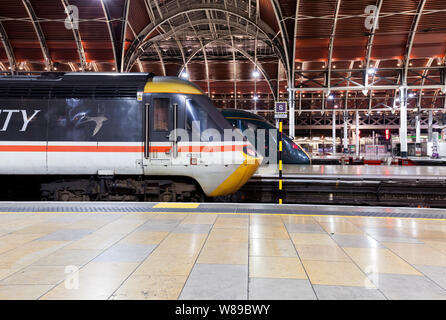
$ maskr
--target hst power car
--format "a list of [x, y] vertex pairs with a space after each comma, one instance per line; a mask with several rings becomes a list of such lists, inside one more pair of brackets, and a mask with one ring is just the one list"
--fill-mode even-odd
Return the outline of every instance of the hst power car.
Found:
[[[40, 190], [42, 199], [49, 200], [74, 201], [116, 200], [123, 201], [202, 201], [204, 196], [215, 197], [234, 193], [250, 178], [262, 161], [253, 148], [224, 118], [204, 93], [192, 83], [173, 77], [157, 77], [152, 74], [117, 74], [77, 73], [57, 74], [50, 73], [37, 76], [0, 76], [0, 168], [1, 194], [20, 193], [36, 185]], [[233, 136], [225, 137], [228, 132]]]
[[[239, 129], [243, 132], [246, 130], [252, 129], [255, 133], [259, 129], [264, 129], [265, 133], [271, 130], [278, 130], [268, 122], [265, 118], [249, 112], [237, 109], [219, 109], [227, 120], [235, 127]], [[295, 143], [293, 141], [288, 135], [283, 134], [283, 153], [282, 158], [284, 164], [302, 164], [307, 165], [311, 164], [311, 160], [309, 156], [302, 147]], [[275, 135], [268, 134], [265, 138], [266, 143], [260, 148], [257, 140], [258, 136], [257, 134], [254, 139], [251, 135], [249, 142], [256, 147], [259, 154], [269, 158], [270, 142], [276, 145], [272, 149], [277, 150], [277, 134]]]

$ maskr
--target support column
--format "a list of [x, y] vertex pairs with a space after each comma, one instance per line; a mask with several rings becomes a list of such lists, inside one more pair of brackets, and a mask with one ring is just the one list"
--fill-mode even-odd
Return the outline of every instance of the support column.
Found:
[[416, 118], [416, 143], [421, 143], [421, 134], [420, 119], [420, 115], [417, 115]]
[[348, 112], [345, 111], [344, 114], [344, 154], [347, 154], [348, 152]]
[[429, 111], [428, 130], [428, 142], [432, 142], [433, 140], [433, 112], [431, 111]]
[[333, 149], [333, 156], [337, 155], [336, 154], [336, 111], [333, 111], [332, 129]]
[[355, 138], [356, 142], [356, 156], [359, 156], [360, 147], [359, 124], [359, 113], [360, 112], [356, 111], [356, 128], [355, 132], [356, 136]]
[[291, 90], [289, 92], [289, 134], [293, 139], [295, 136], [295, 91]]
[[400, 133], [399, 131], [400, 139], [400, 145], [401, 157], [403, 158], [407, 158], [408, 154], [407, 135], [407, 88], [403, 87], [400, 90], [401, 101], [400, 116]]

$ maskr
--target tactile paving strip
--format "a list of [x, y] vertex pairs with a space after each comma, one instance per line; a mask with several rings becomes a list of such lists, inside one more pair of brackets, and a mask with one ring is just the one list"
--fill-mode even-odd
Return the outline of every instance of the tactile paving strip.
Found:
[[24, 206], [17, 205], [11, 206], [0, 206], [0, 214], [27, 213], [170, 213], [191, 213], [202, 214], [206, 213], [247, 214], [271, 214], [325, 216], [345, 216], [391, 218], [410, 218], [433, 219], [446, 219], [446, 210], [440, 210], [434, 213], [430, 210], [425, 212], [398, 212], [402, 209], [396, 210], [385, 208], [379, 209], [375, 208], [368, 210], [366, 208], [353, 210], [345, 209], [333, 210], [333, 208], [325, 210], [319, 210], [303, 208], [296, 208], [273, 206], [247, 206], [230, 204], [226, 210], [223, 203], [221, 206], [215, 204], [209, 205], [203, 204], [196, 208], [156, 208], [156, 203], [133, 205], [135, 204], [109, 204], [93, 205], [89, 204], [83, 205], [78, 204], [74, 205], [70, 204], [64, 205], [60, 205], [36, 204]]

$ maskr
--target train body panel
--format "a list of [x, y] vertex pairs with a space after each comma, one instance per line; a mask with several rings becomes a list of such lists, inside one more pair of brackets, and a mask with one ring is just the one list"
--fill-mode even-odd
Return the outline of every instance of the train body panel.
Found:
[[[240, 186], [240, 181], [246, 181], [259, 165], [259, 159], [255, 157], [247, 161], [247, 150], [249, 146], [214, 107], [209, 99], [193, 84], [176, 78], [135, 75], [123, 76], [95, 75], [72, 75], [49, 78], [0, 78], [0, 175], [93, 176], [107, 176], [186, 177], [196, 181], [207, 196], [217, 196], [235, 192]], [[229, 138], [225, 136], [228, 130], [232, 132]], [[239, 178], [234, 180], [233, 175], [236, 171]], [[232, 136], [236, 136], [236, 141], [232, 141]]]

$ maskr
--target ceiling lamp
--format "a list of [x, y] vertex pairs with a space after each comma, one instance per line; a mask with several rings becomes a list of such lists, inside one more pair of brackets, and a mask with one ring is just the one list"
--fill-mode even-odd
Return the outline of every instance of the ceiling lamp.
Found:
[[189, 79], [189, 75], [187, 71], [184, 71], [182, 72], [180, 77], [183, 79], [187, 80]]

